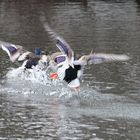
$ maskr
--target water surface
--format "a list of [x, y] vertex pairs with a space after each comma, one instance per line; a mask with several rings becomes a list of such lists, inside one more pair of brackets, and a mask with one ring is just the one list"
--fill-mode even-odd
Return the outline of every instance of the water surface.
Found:
[[94, 140], [113, 140], [117, 139], [138, 140], [140, 139], [140, 86], [140, 63], [139, 59], [140, 43], [139, 37], [140, 35], [140, 2], [137, 0], [49, 0], [45, 1], [41, 0], [29, 0], [20, 1], [0, 0], [0, 40], [22, 45], [29, 51], [33, 51], [35, 47], [41, 47], [42, 50], [47, 50], [53, 52], [58, 51], [45, 31], [39, 18], [43, 16], [53, 29], [66, 39], [76, 53], [85, 54], [89, 54], [93, 50], [94, 52], [113, 53], [123, 53], [128, 55], [132, 58], [130, 61], [123, 63], [104, 64], [91, 66], [86, 67], [82, 81], [81, 93], [75, 94], [62, 84], [56, 83], [46, 85], [32, 81], [28, 81], [17, 78], [8, 78], [6, 74], [12, 68], [16, 68], [21, 65], [18, 63], [12, 64], [9, 60], [7, 55], [0, 50], [0, 107], [1, 111], [0, 116], [0, 139], [52, 139], [60, 139], [64, 140], [68, 139], [83, 140], [87, 139]]

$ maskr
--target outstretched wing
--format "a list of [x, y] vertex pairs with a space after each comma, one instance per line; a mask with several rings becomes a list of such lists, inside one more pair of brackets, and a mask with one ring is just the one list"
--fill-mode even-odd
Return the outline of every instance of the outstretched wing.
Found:
[[14, 62], [17, 60], [20, 61], [24, 61], [27, 57], [28, 56], [32, 54], [31, 52], [24, 50], [22, 46], [18, 45], [16, 45], [6, 42], [0, 41], [0, 45], [1, 49], [5, 51], [8, 55], [11, 61]]
[[70, 46], [63, 38], [59, 36], [51, 29], [47, 23], [44, 23], [44, 27], [45, 29], [54, 40], [56, 44], [56, 45], [61, 52], [67, 56], [69, 60], [75, 59], [74, 58], [74, 53]]
[[125, 61], [129, 60], [129, 57], [127, 55], [121, 54], [111, 54], [98, 53], [96, 54], [85, 55], [83, 56], [78, 60], [73, 63], [76, 65], [80, 64], [80, 65], [95, 64], [105, 63], [119, 61]]

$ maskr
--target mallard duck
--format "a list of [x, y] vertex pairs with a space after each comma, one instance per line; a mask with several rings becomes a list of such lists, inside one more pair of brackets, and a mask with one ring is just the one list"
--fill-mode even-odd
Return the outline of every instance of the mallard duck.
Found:
[[35, 48], [35, 52], [34, 53], [29, 51], [28, 51], [21, 46], [20, 45], [16, 45], [6, 42], [0, 41], [0, 45], [1, 49], [5, 51], [8, 55], [11, 61], [14, 62], [16, 61], [23, 62], [22, 66], [26, 68], [26, 69], [30, 69], [34, 66], [38, 65], [38, 63], [43, 61], [45, 65], [46, 63], [47, 65], [48, 59], [49, 58], [45, 55], [41, 55], [41, 49], [39, 48]]
[[68, 43], [61, 37], [54, 32], [47, 23], [43, 23], [45, 29], [53, 40], [56, 46], [61, 52], [62, 54], [58, 56], [57, 54], [55, 58], [54, 56], [54, 59], [57, 65], [57, 73], [60, 80], [63, 80], [67, 82], [68, 86], [76, 91], [79, 91], [80, 89], [80, 81], [79, 79], [83, 73], [83, 68], [89, 64], [98, 64], [107, 62], [120, 61], [126, 61], [130, 58], [126, 55], [122, 54], [113, 54], [95, 53], [91, 53], [88, 55], [84, 55], [82, 56], [78, 59], [74, 58], [74, 52]]

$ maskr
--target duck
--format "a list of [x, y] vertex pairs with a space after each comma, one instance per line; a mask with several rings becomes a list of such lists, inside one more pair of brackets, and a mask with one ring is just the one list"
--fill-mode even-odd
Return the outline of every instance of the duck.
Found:
[[70, 46], [64, 39], [64, 38], [60, 36], [51, 28], [47, 22], [43, 22], [43, 25], [45, 30], [48, 34], [55, 44], [55, 46], [59, 49], [60, 53], [58, 56], [58, 54], [53, 56], [53, 60], [55, 64], [56, 62], [56, 72], [58, 76], [59, 79], [66, 82], [68, 87], [73, 90], [77, 92], [81, 91], [80, 90], [80, 79], [83, 74], [84, 68], [89, 65], [94, 64], [108, 63], [118, 61], [126, 61], [130, 59], [129, 56], [128, 56], [124, 54], [113, 54], [99, 53], [95, 53], [91, 52], [90, 54], [79, 56], [81, 57], [77, 59], [73, 50]]
[[16, 45], [8, 42], [0, 41], [0, 48], [7, 53], [12, 63], [13, 62], [17, 61], [19, 62], [23, 62], [22, 65], [23, 68], [24, 66], [24, 69], [31, 69], [36, 66], [40, 64], [41, 63], [43, 63], [44, 66], [47, 65], [48, 61], [49, 61], [47, 55], [42, 55], [41, 53], [41, 49], [39, 48], [35, 48], [34, 53], [27, 50], [23, 48], [24, 47], [20, 45]]

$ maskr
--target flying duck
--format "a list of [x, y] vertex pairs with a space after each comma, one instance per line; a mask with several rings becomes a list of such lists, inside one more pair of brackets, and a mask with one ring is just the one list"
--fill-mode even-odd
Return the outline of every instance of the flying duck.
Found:
[[63, 80], [67, 82], [68, 86], [76, 91], [79, 91], [80, 89], [80, 82], [79, 78], [80, 78], [83, 72], [83, 70], [86, 65], [93, 64], [98, 64], [107, 62], [120, 61], [126, 61], [130, 58], [126, 55], [120, 54], [112, 54], [96, 53], [92, 53], [88, 55], [84, 55], [77, 59], [74, 56], [74, 52], [71, 48], [69, 44], [61, 37], [56, 34], [49, 26], [47, 23], [43, 23], [45, 29], [48, 33], [55, 43], [57, 48], [61, 51], [61, 54], [59, 55], [54, 56], [53, 59], [55, 62], [57, 66], [57, 73], [60, 80]]
[[11, 61], [14, 62], [17, 60], [17, 61], [22, 62], [24, 63], [21, 65], [27, 69], [31, 69], [34, 65], [35, 66], [39, 64], [39, 62], [44, 62], [44, 64], [47, 64], [48, 60], [48, 57], [45, 55], [41, 55], [41, 49], [39, 48], [35, 48], [35, 52], [34, 53], [26, 50], [21, 46], [20, 45], [16, 45], [6, 42], [0, 41], [0, 48], [5, 51], [8, 55]]

